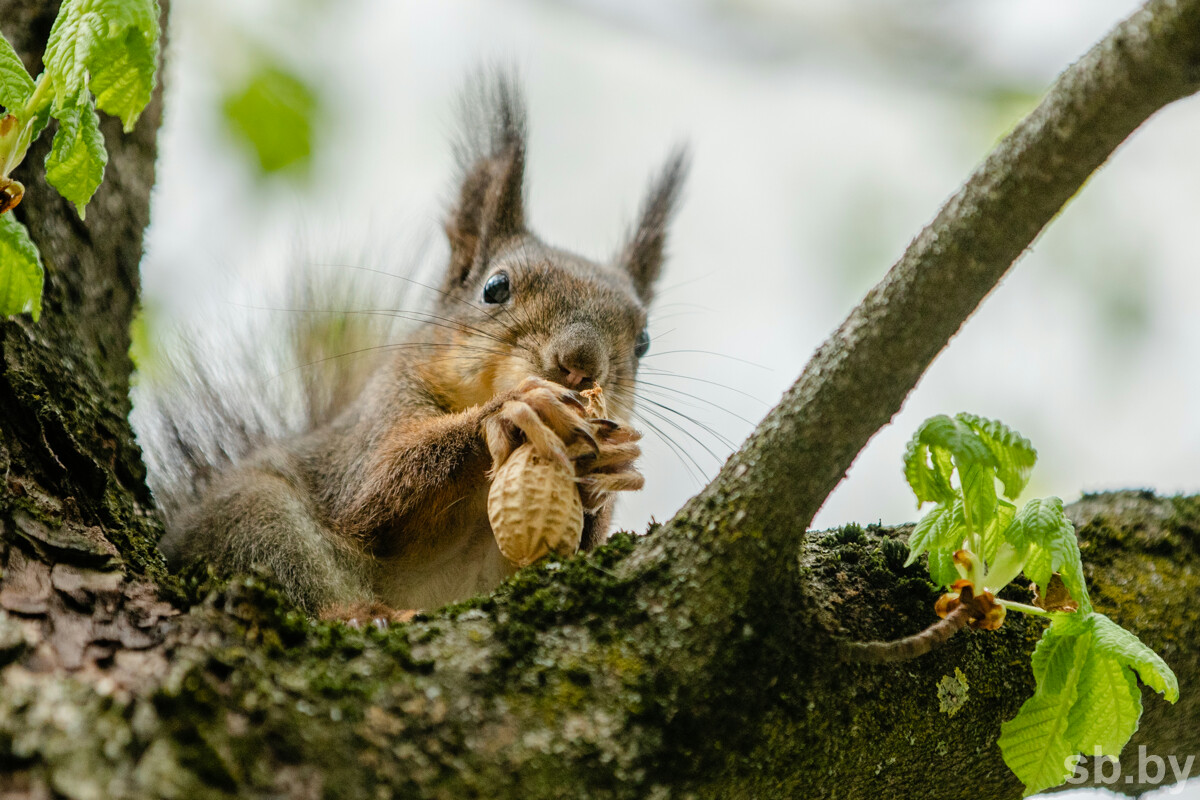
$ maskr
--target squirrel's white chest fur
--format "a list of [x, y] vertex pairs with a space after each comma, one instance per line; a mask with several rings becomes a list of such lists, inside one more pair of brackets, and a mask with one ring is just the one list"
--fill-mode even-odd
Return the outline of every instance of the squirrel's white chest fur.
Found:
[[491, 591], [516, 571], [516, 567], [501, 555], [489, 524], [486, 510], [487, 494], [485, 488], [460, 501], [446, 511], [448, 524], [438, 526], [445, 532], [434, 541], [417, 544], [397, 556], [378, 560], [373, 568], [372, 586], [380, 600], [397, 609], [429, 609]]

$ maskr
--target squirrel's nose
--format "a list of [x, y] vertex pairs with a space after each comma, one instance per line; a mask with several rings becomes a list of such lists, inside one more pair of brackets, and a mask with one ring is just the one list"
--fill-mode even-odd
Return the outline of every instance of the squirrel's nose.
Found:
[[569, 388], [576, 390], [588, 389], [604, 379], [605, 359], [602, 351], [597, 342], [586, 340], [567, 341], [558, 347], [554, 360], [554, 365], [558, 373], [556, 379]]

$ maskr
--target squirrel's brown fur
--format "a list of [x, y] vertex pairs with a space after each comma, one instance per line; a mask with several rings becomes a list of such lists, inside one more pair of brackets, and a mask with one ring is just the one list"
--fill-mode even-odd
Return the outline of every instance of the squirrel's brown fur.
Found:
[[[287, 436], [260, 435], [249, 453], [232, 453], [223, 463], [186, 445], [170, 415], [156, 426], [175, 438], [157, 460], [186, 459], [197, 486], [165, 498], [169, 529], [160, 546], [172, 564], [201, 560], [227, 572], [263, 567], [273, 572], [293, 599], [309, 612], [336, 615], [430, 607], [492, 589], [513, 569], [498, 553], [487, 519], [488, 472], [493, 466], [487, 438], [538, 441], [574, 459], [587, 506], [582, 547], [592, 547], [605, 540], [611, 512], [611, 492], [641, 485], [634, 464], [637, 435], [628, 428], [638, 361], [635, 351], [662, 263], [666, 228], [684, 172], [684, 155], [677, 152], [653, 183], [636, 226], [612, 265], [601, 265], [543, 243], [526, 228], [523, 198], [525, 135], [522, 103], [510, 79], [499, 79], [470, 95], [470, 114], [478, 120], [459, 155], [463, 172], [458, 196], [445, 225], [452, 250], [437, 303], [353, 399], [330, 418]], [[615, 423], [595, 437], [577, 412], [574, 390], [602, 385]], [[484, 284], [501, 272], [509, 278], [510, 297], [503, 303], [484, 302]]]

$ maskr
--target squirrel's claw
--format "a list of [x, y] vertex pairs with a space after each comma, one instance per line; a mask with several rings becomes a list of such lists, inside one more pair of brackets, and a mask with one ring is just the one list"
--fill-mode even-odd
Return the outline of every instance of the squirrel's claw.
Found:
[[599, 456], [601, 448], [590, 422], [584, 419], [584, 405], [577, 394], [560, 386], [538, 378], [530, 378], [521, 383], [514, 398], [505, 402], [485, 424], [484, 431], [494, 470], [504, 463], [513, 450], [523, 442], [528, 442], [541, 457], [556, 460], [573, 473], [573, 460], [588, 452]]
[[376, 601], [343, 604], [336, 604], [325, 609], [319, 614], [322, 620], [340, 620], [349, 627], [360, 631], [367, 621], [379, 630], [384, 630], [394, 623], [401, 623], [410, 621], [420, 612], [412, 609], [395, 609]]

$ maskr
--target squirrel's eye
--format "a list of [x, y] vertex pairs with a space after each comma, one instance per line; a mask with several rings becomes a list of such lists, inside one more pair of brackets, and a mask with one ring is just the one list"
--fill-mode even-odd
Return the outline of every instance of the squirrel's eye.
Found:
[[510, 280], [507, 274], [503, 272], [498, 272], [487, 280], [484, 287], [483, 294], [483, 299], [485, 303], [492, 304], [498, 304], [506, 302], [510, 297], [511, 293], [510, 284]]
[[636, 357], [641, 358], [646, 354], [650, 346], [650, 336], [647, 329], [643, 328], [641, 332], [639, 333], [635, 343], [634, 350]]

